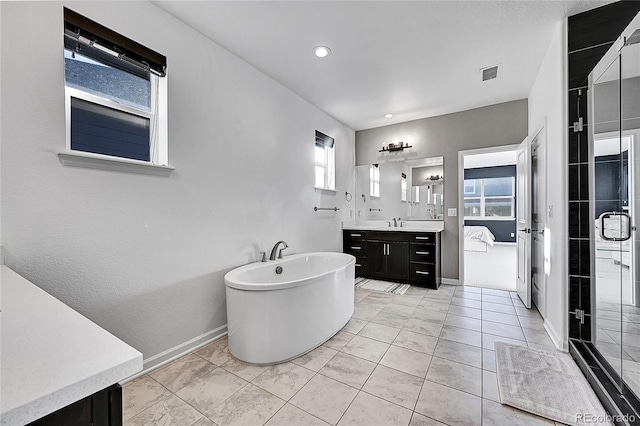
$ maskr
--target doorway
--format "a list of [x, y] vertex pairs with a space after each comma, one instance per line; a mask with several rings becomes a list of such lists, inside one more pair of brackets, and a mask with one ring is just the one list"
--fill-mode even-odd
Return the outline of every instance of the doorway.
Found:
[[516, 240], [516, 153], [517, 145], [510, 145], [459, 152], [460, 211], [460, 248], [459, 252], [460, 266], [459, 274], [461, 284], [471, 286], [510, 291], [516, 291], [516, 273], [517, 263]]

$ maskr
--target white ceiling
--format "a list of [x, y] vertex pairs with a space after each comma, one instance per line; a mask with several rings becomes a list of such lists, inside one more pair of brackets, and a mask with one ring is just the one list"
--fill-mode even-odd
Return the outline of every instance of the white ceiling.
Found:
[[[302, 97], [355, 130], [359, 130], [454, 112], [527, 97], [548, 47], [557, 24], [562, 18], [612, 2], [577, 0], [534, 1], [514, 0], [506, 1], [162, 1], [155, 3]], [[494, 65], [500, 65], [497, 79], [482, 82], [480, 69]], [[311, 50], [318, 45], [330, 46], [332, 54], [323, 60], [314, 56]], [[382, 117], [388, 112], [395, 114], [390, 120]]]

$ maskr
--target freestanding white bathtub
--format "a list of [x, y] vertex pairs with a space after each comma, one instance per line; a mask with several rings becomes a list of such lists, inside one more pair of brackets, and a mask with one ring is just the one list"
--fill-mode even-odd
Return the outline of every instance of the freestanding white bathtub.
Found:
[[[316, 348], [337, 333], [351, 318], [354, 308], [355, 258], [349, 254], [328, 252], [291, 255], [275, 261], [257, 262], [234, 269], [225, 275], [229, 349], [236, 358], [249, 363], [260, 364], [272, 364], [287, 361]], [[275, 272], [277, 268], [282, 268], [280, 273]]]

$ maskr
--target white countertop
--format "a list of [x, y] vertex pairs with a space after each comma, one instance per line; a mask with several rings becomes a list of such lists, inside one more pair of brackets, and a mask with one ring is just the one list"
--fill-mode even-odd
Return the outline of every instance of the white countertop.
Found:
[[142, 354], [136, 350], [22, 277], [2, 264], [0, 283], [1, 307], [0, 390], [0, 425], [26, 424], [101, 390], [142, 370]]
[[440, 232], [444, 231], [444, 222], [440, 221], [426, 221], [418, 223], [411, 221], [402, 221], [402, 226], [391, 227], [385, 222], [381, 223], [374, 221], [369, 221], [364, 223], [343, 222], [343, 229], [348, 230], [369, 230], [407, 232]]

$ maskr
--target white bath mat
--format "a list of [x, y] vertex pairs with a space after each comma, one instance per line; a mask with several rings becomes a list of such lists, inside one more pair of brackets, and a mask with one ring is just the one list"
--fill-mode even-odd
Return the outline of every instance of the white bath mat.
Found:
[[409, 284], [394, 283], [363, 278], [356, 278], [355, 283], [355, 287], [371, 290], [385, 292], [402, 295], [410, 288]]
[[579, 368], [569, 354], [558, 352], [535, 349], [495, 342], [496, 368], [501, 402], [519, 409], [569, 425], [580, 425], [588, 423], [610, 424], [607, 420], [607, 414], [597, 397]]

